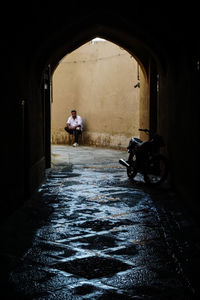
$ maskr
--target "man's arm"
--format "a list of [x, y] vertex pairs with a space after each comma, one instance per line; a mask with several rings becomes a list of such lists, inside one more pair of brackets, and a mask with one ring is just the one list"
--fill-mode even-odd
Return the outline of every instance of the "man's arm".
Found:
[[70, 128], [70, 117], [69, 117], [66, 123], [66, 127]]

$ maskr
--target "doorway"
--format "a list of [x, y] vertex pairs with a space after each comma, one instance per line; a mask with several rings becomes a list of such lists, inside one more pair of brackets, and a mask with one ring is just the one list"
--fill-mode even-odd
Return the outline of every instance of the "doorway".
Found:
[[53, 86], [51, 113], [51, 140], [52, 144], [71, 144], [69, 137], [63, 129], [72, 109], [76, 109], [83, 119], [84, 131], [84, 137], [83, 144], [93, 146], [108, 147], [118, 149], [126, 149], [129, 140], [132, 135], [140, 137], [138, 128], [142, 127], [149, 128], [149, 101], [147, 76], [141, 64], [127, 51], [116, 44], [104, 39], [98, 37], [89, 41], [74, 51], [63, 57], [60, 61], [52, 76]]

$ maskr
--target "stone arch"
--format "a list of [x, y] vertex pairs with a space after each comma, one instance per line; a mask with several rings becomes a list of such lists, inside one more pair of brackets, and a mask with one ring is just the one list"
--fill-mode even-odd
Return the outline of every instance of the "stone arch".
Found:
[[149, 72], [149, 61], [154, 59], [159, 71], [164, 75], [166, 71], [165, 60], [163, 53], [165, 53], [165, 49], [160, 49], [160, 45], [151, 37], [147, 36], [147, 34], [137, 28], [133, 28], [132, 23], [129, 24], [123, 20], [120, 16], [112, 13], [104, 12], [105, 13], [100, 13], [94, 16], [90, 15], [85, 18], [74, 22], [70, 27], [62, 28], [56, 31], [49, 37], [42, 42], [33, 61], [32, 65], [41, 76], [41, 79], [44, 70], [50, 63], [52, 72], [54, 71], [59, 61], [66, 55], [97, 36], [101, 37], [123, 48], [131, 54], [139, 63], [144, 73], [148, 76]]
[[[102, 146], [126, 149], [131, 135], [140, 136], [138, 129], [140, 127], [140, 118], [144, 122], [144, 116], [140, 113], [141, 103], [145, 95], [148, 101], [148, 96], [145, 89], [147, 85], [146, 75], [132, 55], [121, 47], [105, 39], [98, 43], [92, 40], [65, 56], [59, 63], [52, 76], [53, 96], [51, 120], [51, 140], [53, 144], [70, 144], [71, 140], [63, 129], [66, 120], [66, 112], [70, 113], [71, 107], [76, 107], [83, 118], [84, 122], [84, 144], [91, 145]], [[146, 116], [146, 126], [148, 126], [148, 116]], [[112, 126], [110, 126], [110, 116], [112, 119]]]
[[[146, 82], [146, 96], [142, 104], [144, 108], [145, 114], [144, 122], [141, 121], [141, 127], [146, 127], [155, 130], [157, 129], [157, 95], [156, 91], [157, 77], [158, 72], [165, 74], [165, 61], [163, 57], [164, 50], [158, 47], [154, 40], [152, 40], [143, 32], [139, 28], [135, 28], [130, 24], [126, 22], [118, 15], [106, 12], [94, 16], [90, 14], [83, 18], [76, 20], [68, 27], [63, 26], [60, 30], [56, 30], [45, 39], [41, 43], [32, 62], [33, 73], [37, 74], [37, 78], [40, 80], [41, 91], [41, 95], [47, 94], [46, 95], [47, 100], [45, 106], [46, 111], [45, 115], [47, 127], [46, 128], [45, 137], [46, 149], [49, 149], [45, 160], [50, 161], [47, 157], [50, 156], [50, 130], [50, 124], [49, 115], [50, 109], [48, 106], [50, 102], [48, 99], [50, 92], [43, 91], [44, 87], [43, 83], [46, 76], [45, 72], [50, 70], [49, 80], [51, 81], [51, 77], [59, 62], [63, 57], [97, 36], [105, 39], [121, 47], [131, 54], [138, 62], [145, 76]], [[140, 138], [147, 138], [142, 133]], [[49, 81], [49, 87], [52, 85]], [[51, 164], [47, 163], [47, 167]]]

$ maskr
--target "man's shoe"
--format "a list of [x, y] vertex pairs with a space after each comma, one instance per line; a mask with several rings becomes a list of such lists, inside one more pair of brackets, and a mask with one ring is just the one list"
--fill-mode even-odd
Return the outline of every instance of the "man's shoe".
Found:
[[78, 145], [78, 143], [74, 143], [73, 146], [73, 147], [77, 147]]

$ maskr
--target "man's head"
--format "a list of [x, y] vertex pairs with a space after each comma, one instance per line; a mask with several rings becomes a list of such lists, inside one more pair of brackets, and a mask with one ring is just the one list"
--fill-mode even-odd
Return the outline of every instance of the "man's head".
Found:
[[72, 110], [71, 113], [73, 118], [75, 119], [76, 117], [76, 110]]

